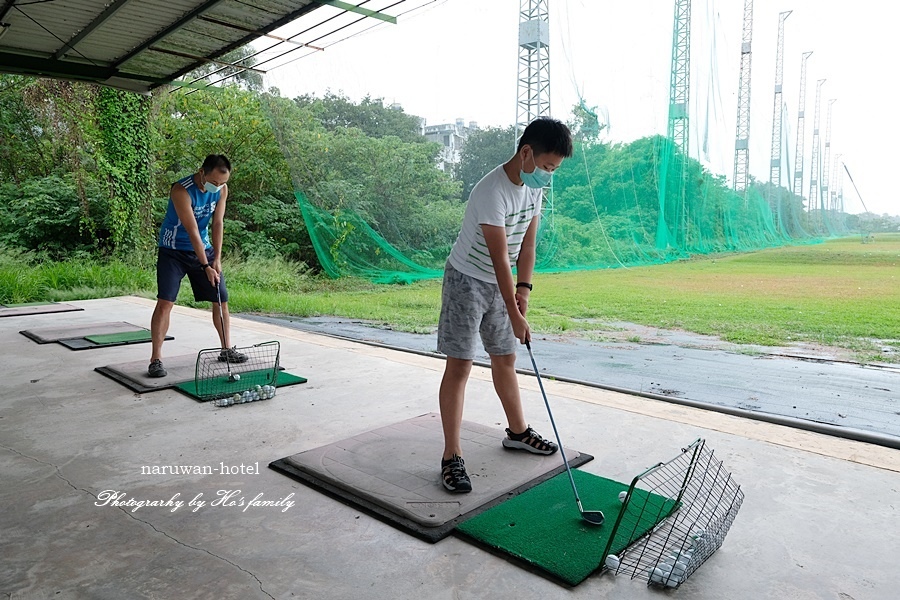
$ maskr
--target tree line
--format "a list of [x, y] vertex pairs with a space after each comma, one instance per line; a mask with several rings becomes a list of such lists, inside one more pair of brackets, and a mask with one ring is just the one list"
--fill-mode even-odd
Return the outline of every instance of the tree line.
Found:
[[[489, 127], [471, 131], [452, 173], [436, 167], [440, 146], [423, 138], [420, 118], [367, 96], [357, 103], [333, 92], [287, 98], [253, 80], [204, 90], [171, 86], [148, 97], [84, 84], [0, 74], [0, 244], [56, 260], [82, 254], [103, 257], [152, 252], [172, 182], [196, 170], [207, 153], [226, 153], [234, 163], [226, 221], [226, 251], [245, 256], [278, 256], [316, 266], [317, 259], [293, 192], [298, 189], [321, 210], [354, 212], [401, 252], [450, 247], [456, 236], [469, 193], [480, 177], [512, 155], [516, 144], [514, 127]], [[803, 209], [803, 199], [754, 181], [755, 203], [737, 197], [722, 178], [709, 173], [696, 161], [674, 154], [672, 167], [680, 176], [668, 178], [666, 196], [676, 200], [660, 204], [660, 150], [666, 142], [658, 135], [623, 144], [600, 142], [601, 124], [584, 104], [574, 107], [568, 122], [576, 138], [576, 155], [564, 164], [554, 179], [552, 243], [559, 265], [611, 264], [630, 254], [638, 263], [669, 222], [669, 242], [687, 251], [718, 251], [757, 247], [821, 233]], [[876, 225], [896, 229], [896, 221]]]

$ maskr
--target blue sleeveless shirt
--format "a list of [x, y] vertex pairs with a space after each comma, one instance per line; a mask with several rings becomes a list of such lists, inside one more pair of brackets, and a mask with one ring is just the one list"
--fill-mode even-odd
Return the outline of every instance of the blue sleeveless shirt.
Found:
[[[221, 192], [209, 193], [195, 184], [193, 174], [176, 182], [186, 189], [191, 202], [191, 206], [199, 231], [202, 241], [207, 249], [212, 248], [208, 230], [210, 221], [220, 198]], [[158, 246], [177, 250], [190, 251], [194, 250], [187, 232], [177, 215], [173, 202], [170, 196], [165, 216], [160, 229]]]

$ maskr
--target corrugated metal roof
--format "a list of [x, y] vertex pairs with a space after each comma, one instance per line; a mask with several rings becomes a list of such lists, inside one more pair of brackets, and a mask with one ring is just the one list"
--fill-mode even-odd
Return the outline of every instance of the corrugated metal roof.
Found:
[[[180, 76], [316, 9], [329, 0], [48, 0], [41, 2], [30, 0], [0, 0], [0, 72], [27, 74], [88, 81], [145, 93]], [[224, 26], [228, 23], [239, 27]]]

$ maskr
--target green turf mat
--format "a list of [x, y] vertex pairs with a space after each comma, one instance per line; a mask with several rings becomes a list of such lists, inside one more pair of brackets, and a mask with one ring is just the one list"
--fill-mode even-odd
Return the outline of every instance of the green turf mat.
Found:
[[151, 341], [151, 331], [144, 329], [135, 331], [123, 332], [105, 334], [89, 335], [84, 336], [85, 339], [91, 342], [102, 345], [107, 344], [118, 344], [141, 341]]
[[[570, 585], [577, 585], [601, 566], [605, 559], [604, 552], [622, 507], [617, 494], [628, 489], [629, 485], [573, 469], [573, 475], [585, 510], [601, 510], [605, 516], [605, 523], [598, 528], [581, 520], [568, 477], [565, 472], [521, 494], [458, 525], [458, 531], [486, 545], [527, 563]], [[666, 511], [648, 511], [639, 524], [641, 533], [648, 531], [672, 511], [675, 505], [673, 501], [635, 488], [631, 502], [647, 503], [666, 507]], [[626, 539], [614, 544], [609, 553], [618, 554], [625, 549]]]
[[[265, 370], [242, 372], [240, 374], [240, 380], [233, 382], [228, 382], [227, 375], [219, 378], [223, 390], [233, 388], [234, 393], [239, 393], [249, 389], [257, 385], [264, 385], [269, 383], [268, 378], [271, 374], [271, 370]], [[276, 387], [283, 387], [307, 382], [306, 378], [288, 373], [283, 371], [278, 371], [276, 375]], [[197, 390], [196, 381], [191, 380], [177, 385], [176, 384], [175, 388], [197, 400], [201, 399]]]

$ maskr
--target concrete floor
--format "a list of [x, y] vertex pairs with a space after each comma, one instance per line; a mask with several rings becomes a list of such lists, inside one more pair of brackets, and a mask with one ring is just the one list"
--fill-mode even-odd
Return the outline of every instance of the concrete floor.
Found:
[[[149, 344], [74, 352], [56, 344], [38, 345], [18, 333], [21, 329], [117, 320], [148, 326], [153, 302], [131, 297], [77, 302], [84, 312], [0, 318], [0, 345], [8, 392], [0, 400], [0, 593], [10, 598], [317, 598], [590, 598], [793, 599], [875, 600], [896, 598], [900, 580], [895, 558], [900, 550], [900, 451], [605, 391], [547, 380], [546, 387], [565, 444], [597, 456], [582, 469], [623, 482], [703, 436], [746, 493], [744, 504], [721, 550], [676, 591], [649, 590], [642, 581], [606, 574], [592, 577], [574, 589], [564, 588], [453, 536], [435, 544], [425, 543], [267, 468], [270, 461], [434, 410], [443, 361], [235, 318], [233, 342], [242, 345], [277, 339], [282, 343], [282, 363], [290, 372], [310, 378], [308, 383], [281, 389], [274, 400], [222, 409], [194, 401], [171, 389], [138, 395], [93, 371], [93, 367], [149, 357]], [[208, 312], [176, 307], [167, 354], [188, 354], [217, 343]], [[505, 425], [486, 370], [476, 368], [469, 384], [465, 419], [487, 425]], [[222, 465], [259, 467], [258, 474], [142, 475], [142, 467], [197, 464], [218, 471]], [[521, 377], [526, 416], [539, 431], [552, 431], [535, 380]], [[181, 508], [117, 506], [102, 502], [113, 492], [124, 495], [119, 500], [183, 501]], [[245, 506], [213, 504], [230, 493]], [[250, 506], [252, 498], [277, 505]], [[200, 494], [201, 507], [187, 505]]]

